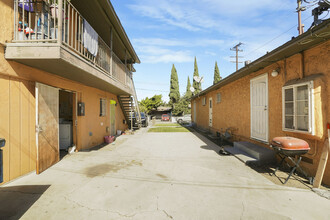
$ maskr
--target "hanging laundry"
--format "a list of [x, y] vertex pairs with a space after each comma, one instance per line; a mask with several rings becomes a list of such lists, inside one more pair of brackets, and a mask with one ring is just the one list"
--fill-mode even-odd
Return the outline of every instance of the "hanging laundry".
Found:
[[32, 0], [19, 0], [18, 5], [19, 7], [23, 8], [23, 3], [24, 5], [24, 9], [25, 11], [34, 12]]
[[83, 43], [85, 48], [94, 56], [96, 56], [98, 52], [98, 35], [97, 33], [85, 19], [84, 21], [84, 33], [83, 35], [84, 39]]

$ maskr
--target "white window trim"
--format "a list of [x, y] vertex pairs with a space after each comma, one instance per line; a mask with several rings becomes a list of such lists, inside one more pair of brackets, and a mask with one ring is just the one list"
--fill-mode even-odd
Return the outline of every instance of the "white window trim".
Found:
[[[282, 88], [282, 130], [285, 131], [300, 133], [310, 134], [314, 135], [315, 133], [314, 128], [315, 130], [314, 121], [314, 98], [313, 93], [314, 95], [314, 90], [313, 81], [309, 81], [309, 82], [300, 83], [291, 85], [290, 86], [286, 86]], [[299, 86], [303, 86], [305, 85], [309, 86], [308, 87], [308, 92], [309, 112], [309, 126], [308, 131], [305, 131], [294, 129], [285, 128], [285, 89], [289, 89], [292, 88], [295, 90]], [[294, 92], [294, 110], [293, 108], [294, 114], [294, 126], [297, 127], [296, 124], [297, 122], [295, 118], [296, 114], [296, 109], [295, 105], [296, 101], [296, 92]]]
[[[216, 102], [217, 104], [221, 102], [221, 94], [219, 91], [216, 95]], [[219, 100], [218, 98], [219, 96]]]
[[206, 97], [202, 97], [202, 105], [205, 106], [206, 104]]

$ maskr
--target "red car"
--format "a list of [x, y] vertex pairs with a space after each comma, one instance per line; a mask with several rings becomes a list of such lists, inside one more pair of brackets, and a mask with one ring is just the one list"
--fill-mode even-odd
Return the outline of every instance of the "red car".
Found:
[[167, 114], [163, 114], [161, 120], [164, 121], [169, 121], [170, 120], [170, 116]]

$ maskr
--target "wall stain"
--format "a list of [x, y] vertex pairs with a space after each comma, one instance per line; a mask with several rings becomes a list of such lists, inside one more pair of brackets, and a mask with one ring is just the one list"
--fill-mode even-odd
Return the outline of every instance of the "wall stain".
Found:
[[141, 166], [143, 165], [142, 162], [134, 160], [130, 160], [132, 161], [122, 162], [109, 163], [94, 165], [96, 166], [89, 167], [85, 169], [84, 173], [86, 176], [91, 178], [104, 175], [107, 173], [116, 173], [121, 170], [124, 169], [126, 169], [133, 166]]

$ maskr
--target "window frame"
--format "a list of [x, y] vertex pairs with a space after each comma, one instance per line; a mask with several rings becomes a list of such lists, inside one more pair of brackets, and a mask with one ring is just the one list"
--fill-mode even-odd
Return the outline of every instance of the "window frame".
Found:
[[206, 97], [204, 97], [206, 96], [202, 97], [202, 105], [205, 106], [206, 106]]
[[101, 117], [105, 117], [106, 116], [107, 108], [107, 99], [105, 98], [100, 98], [100, 112], [99, 116]]
[[221, 102], [221, 94], [219, 91], [216, 95], [216, 102], [217, 104]]
[[[314, 135], [314, 127], [315, 129], [314, 122], [314, 99], [313, 94], [314, 92], [313, 81], [309, 81], [307, 82], [294, 84], [282, 87], [282, 130], [285, 131], [293, 132], [310, 134]], [[297, 129], [297, 88], [301, 86], [306, 86], [307, 84], [308, 90], [308, 131], [300, 130]], [[288, 89], [293, 89], [293, 123], [294, 129], [286, 128], [285, 125], [285, 103], [285, 90], [287, 90]]]

